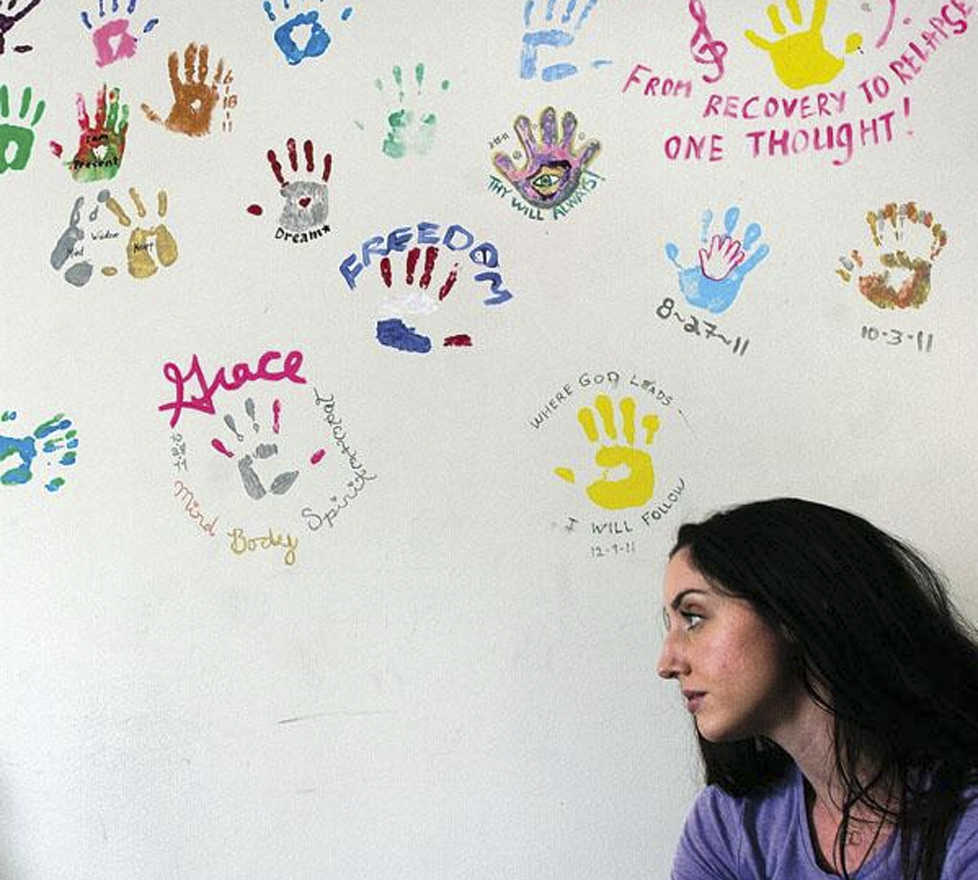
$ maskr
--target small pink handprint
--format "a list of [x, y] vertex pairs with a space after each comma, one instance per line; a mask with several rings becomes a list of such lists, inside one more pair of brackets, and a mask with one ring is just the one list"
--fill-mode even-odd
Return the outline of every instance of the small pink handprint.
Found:
[[746, 258], [746, 254], [741, 247], [741, 242], [727, 235], [722, 236], [714, 235], [707, 249], [698, 249], [701, 271], [704, 276], [716, 281], [722, 281]]

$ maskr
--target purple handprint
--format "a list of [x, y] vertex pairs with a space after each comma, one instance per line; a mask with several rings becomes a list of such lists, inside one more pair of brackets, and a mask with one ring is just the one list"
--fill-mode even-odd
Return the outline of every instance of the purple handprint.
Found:
[[576, 116], [570, 111], [565, 112], [561, 121], [562, 136], [557, 143], [557, 119], [554, 107], [545, 107], [540, 116], [542, 144], [537, 141], [529, 118], [523, 114], [516, 119], [514, 127], [526, 154], [526, 161], [523, 170], [517, 170], [510, 155], [500, 152], [493, 155], [493, 164], [516, 188], [527, 202], [536, 207], [549, 208], [560, 204], [577, 190], [582, 172], [600, 150], [600, 143], [595, 140], [588, 141], [581, 153], [574, 154], [573, 141], [577, 126]]

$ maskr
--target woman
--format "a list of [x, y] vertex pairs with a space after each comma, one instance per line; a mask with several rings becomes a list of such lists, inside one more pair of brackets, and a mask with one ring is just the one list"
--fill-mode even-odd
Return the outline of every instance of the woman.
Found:
[[658, 670], [661, 677], [676, 679], [695, 721], [707, 784], [689, 813], [673, 867], [673, 880], [801, 880], [839, 876], [870, 880], [978, 880], [978, 638], [951, 605], [939, 577], [913, 550], [854, 514], [796, 498], [751, 503], [680, 528], [667, 570], [664, 588], [665, 639]]

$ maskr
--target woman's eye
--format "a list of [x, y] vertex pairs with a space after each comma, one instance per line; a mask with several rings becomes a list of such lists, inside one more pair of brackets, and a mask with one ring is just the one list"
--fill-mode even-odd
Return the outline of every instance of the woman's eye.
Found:
[[680, 612], [681, 615], [686, 622], [686, 629], [692, 629], [697, 627], [704, 620], [703, 616], [694, 612]]

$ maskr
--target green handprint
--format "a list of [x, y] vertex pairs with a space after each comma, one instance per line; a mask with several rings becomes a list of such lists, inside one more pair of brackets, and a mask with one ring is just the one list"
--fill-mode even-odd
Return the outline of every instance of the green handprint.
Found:
[[[33, 128], [43, 115], [46, 106], [44, 100], [38, 101], [28, 127], [23, 125], [0, 124], [0, 175], [8, 170], [22, 171], [29, 161], [35, 138]], [[26, 87], [22, 94], [18, 117], [26, 122], [32, 99], [32, 88]], [[7, 119], [10, 114], [8, 86], [4, 83], [0, 88], [0, 117]], [[11, 144], [14, 148], [13, 158], [8, 159]]]
[[[635, 448], [635, 399], [627, 396], [619, 401], [625, 445], [614, 442], [600, 446], [595, 453], [594, 462], [604, 470], [604, 475], [587, 486], [586, 491], [592, 502], [602, 508], [615, 510], [641, 506], [652, 498], [655, 481], [652, 460], [647, 451]], [[600, 417], [608, 441], [618, 441], [618, 436], [611, 397], [602, 394], [596, 397], [594, 406]], [[583, 406], [578, 412], [578, 419], [590, 443], [599, 443], [599, 437], [593, 409]], [[640, 423], [646, 430], [645, 445], [651, 444], [659, 426], [659, 418], [653, 414], [646, 414]], [[554, 471], [557, 476], [571, 483], [576, 481], [574, 470], [558, 466]], [[611, 480], [607, 478], [607, 470], [625, 466], [629, 472], [623, 479]]]
[[[767, 7], [767, 14], [773, 29], [781, 38], [773, 42], [766, 40], [752, 30], [745, 31], [745, 35], [752, 44], [768, 52], [773, 63], [776, 75], [788, 88], [801, 89], [814, 85], [830, 83], [844, 67], [844, 60], [826, 50], [821, 32], [825, 20], [828, 0], [815, 0], [811, 25], [808, 29], [788, 35], [777, 6], [773, 3]], [[802, 17], [798, 0], [784, 0], [793, 23], [797, 26], [802, 26]], [[845, 50], [848, 55], [861, 47], [862, 37], [857, 33], [850, 33], [846, 39]]]

